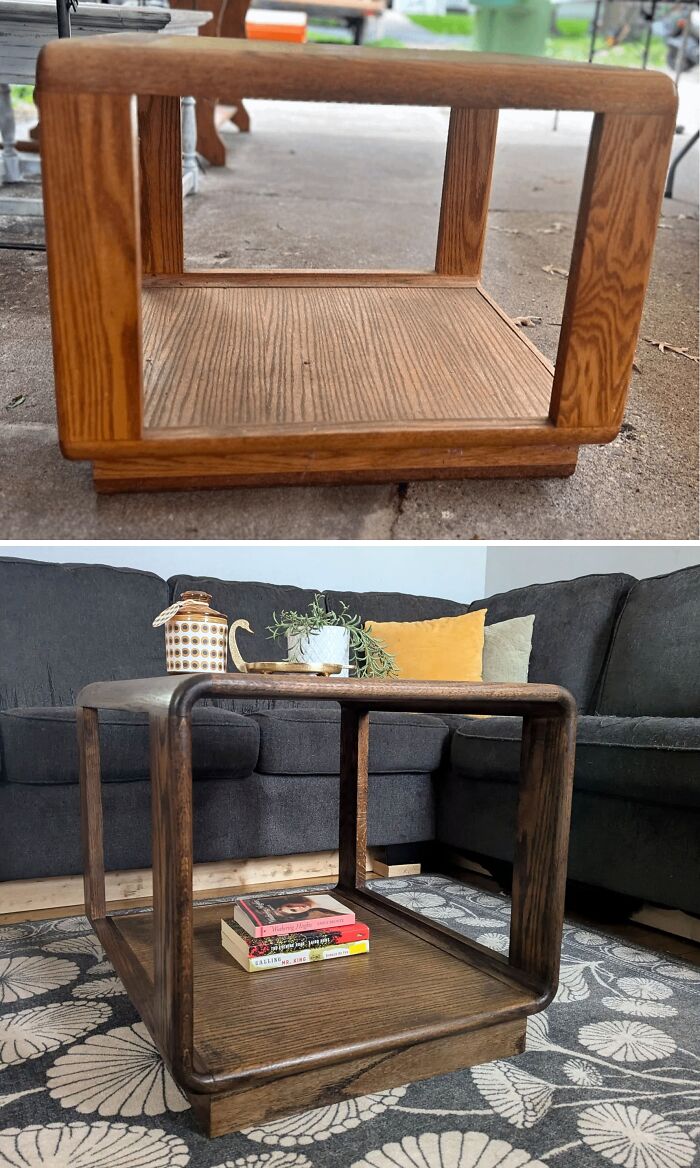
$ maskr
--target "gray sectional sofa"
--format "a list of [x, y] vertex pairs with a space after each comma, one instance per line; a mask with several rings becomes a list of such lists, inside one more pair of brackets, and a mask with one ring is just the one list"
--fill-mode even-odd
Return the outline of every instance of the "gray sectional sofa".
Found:
[[[530, 680], [561, 683], [574, 693], [580, 713], [569, 877], [639, 899], [700, 912], [700, 567], [641, 582], [624, 575], [595, 576], [520, 589], [463, 605], [436, 598], [384, 593], [325, 593], [329, 609], [341, 599], [367, 620], [426, 620], [487, 607], [487, 623], [535, 613]], [[74, 701], [78, 690], [91, 680], [147, 676], [164, 673], [163, 631], [151, 629], [151, 619], [186, 588], [204, 588], [230, 619], [246, 617], [255, 631], [241, 647], [248, 658], [282, 658], [285, 650], [265, 635], [274, 610], [308, 605], [313, 592], [293, 587], [182, 576], [166, 581], [150, 573], [88, 565], [58, 565], [0, 558], [0, 881], [74, 874], [81, 871], [78, 774]], [[193, 734], [195, 861], [327, 850], [336, 846], [339, 716], [336, 706], [240, 701], [198, 706]], [[369, 843], [376, 845], [445, 845], [506, 867], [511, 859], [521, 721], [384, 714], [372, 718]], [[148, 730], [143, 718], [116, 712], [101, 719], [107, 866], [115, 870], [150, 865]]]

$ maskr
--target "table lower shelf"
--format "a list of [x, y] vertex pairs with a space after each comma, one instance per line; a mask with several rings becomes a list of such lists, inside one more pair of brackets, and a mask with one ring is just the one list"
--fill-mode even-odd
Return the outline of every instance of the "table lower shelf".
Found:
[[193, 274], [191, 283], [164, 283], [144, 288], [144, 420], [147, 429], [225, 432], [246, 426], [291, 427], [403, 424], [420, 422], [513, 421], [546, 421], [553, 378], [548, 363], [477, 287], [440, 284], [338, 286], [301, 281], [296, 287], [197, 283]]
[[[200, 1073], [238, 1077], [213, 1095], [188, 1094], [211, 1135], [344, 1098], [375, 1091], [519, 1052], [523, 1047], [526, 1015], [536, 1009], [536, 994], [511, 979], [506, 966], [496, 973], [455, 954], [364, 907], [355, 909], [372, 930], [369, 954], [287, 969], [247, 973], [224, 951], [220, 941], [220, 919], [231, 914], [231, 904], [194, 906], [194, 1066]], [[152, 913], [135, 913], [111, 918], [98, 929], [109, 954], [124, 976], [125, 964], [140, 966], [147, 977], [124, 977], [131, 996], [152, 995], [153, 961]], [[134, 1001], [148, 1023], [153, 1001]], [[152, 987], [134, 992], [136, 983]]]
[[148, 277], [143, 290], [143, 431], [140, 439], [63, 446], [67, 456], [94, 459], [94, 485], [100, 491], [355, 482], [395, 482], [434, 478], [566, 477], [575, 471], [580, 442], [608, 442], [616, 431], [564, 428], [549, 421], [553, 367], [474, 281], [425, 273], [223, 272]]

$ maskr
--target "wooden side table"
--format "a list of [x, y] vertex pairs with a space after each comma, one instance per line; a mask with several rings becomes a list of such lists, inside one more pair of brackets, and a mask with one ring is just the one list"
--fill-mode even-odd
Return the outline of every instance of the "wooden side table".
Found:
[[[211, 1136], [301, 1110], [519, 1053], [524, 1049], [526, 1017], [549, 1004], [558, 980], [576, 724], [575, 703], [567, 691], [548, 685], [505, 685], [221, 675], [190, 675], [88, 685], [78, 697], [86, 913], [173, 1075]], [[371, 951], [363, 957], [249, 975], [227, 956], [220, 943], [220, 918], [230, 913], [230, 903], [193, 906], [191, 715], [194, 704], [205, 697], [287, 698], [341, 702], [339, 877], [336, 895], [372, 928]], [[504, 957], [365, 888], [369, 710], [502, 714], [524, 716], [509, 955]], [[108, 915], [105, 894], [98, 719], [99, 709], [138, 710], [150, 717], [153, 851], [153, 910]]]
[[[218, 131], [229, 121], [233, 122], [241, 132], [248, 132], [250, 128], [250, 119], [241, 95], [236, 100], [223, 107], [210, 97], [202, 97], [197, 101], [196, 110], [197, 134], [197, 150], [212, 166], [226, 166], [226, 146]], [[199, 35], [242, 39], [246, 37], [245, 21], [250, 0], [170, 0], [171, 9], [186, 8], [202, 9], [211, 13], [211, 19], [199, 29]]]
[[[574, 471], [580, 443], [606, 443], [617, 435], [623, 418], [675, 121], [676, 89], [664, 74], [521, 57], [323, 45], [289, 45], [214, 38], [135, 38], [123, 36], [49, 44], [40, 58], [41, 109], [47, 134], [44, 163], [47, 243], [59, 431], [62, 451], [69, 458], [92, 460], [98, 490], [469, 477], [567, 476]], [[181, 199], [175, 189], [175, 160], [179, 158], [179, 96], [192, 93], [225, 104], [244, 93], [251, 98], [451, 106], [436, 257], [433, 271], [184, 270]], [[499, 108], [595, 110], [555, 368], [481, 287], [481, 271]], [[138, 148], [132, 111], [135, 94], [143, 95]], [[64, 132], [66, 125], [90, 126], [90, 134]], [[76, 201], [87, 210], [80, 218], [71, 214]]]
[[[9, 83], [34, 85], [37, 60], [42, 47], [56, 37], [56, 0], [3, 0], [0, 4], [0, 133], [2, 140], [3, 182], [7, 184], [23, 181], [22, 171], [40, 174], [40, 125], [33, 126], [28, 141], [15, 142], [15, 120], [11, 102]], [[196, 36], [200, 25], [207, 23], [210, 14], [206, 11], [185, 10], [176, 12], [165, 8], [150, 8], [87, 2], [82, 1], [71, 22], [72, 34], [79, 38], [119, 32], [149, 32], [164, 35]], [[196, 116], [194, 98], [182, 96], [182, 162], [183, 194], [195, 193], [198, 185], [198, 167], [196, 155]], [[39, 216], [44, 215], [42, 198], [10, 196], [0, 199], [0, 213]]]

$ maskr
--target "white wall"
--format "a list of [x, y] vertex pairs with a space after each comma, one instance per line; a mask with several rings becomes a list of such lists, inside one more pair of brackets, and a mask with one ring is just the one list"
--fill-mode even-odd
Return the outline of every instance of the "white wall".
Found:
[[189, 542], [161, 543], [143, 541], [138, 543], [94, 543], [0, 544], [0, 555], [61, 562], [102, 563], [150, 570], [166, 578], [178, 572], [291, 584], [322, 589], [396, 591], [439, 596], [465, 603], [488, 595], [529, 584], [570, 578], [590, 573], [624, 571], [638, 578], [669, 572], [691, 564], [700, 564], [700, 544], [562, 544], [492, 546], [462, 542], [447, 544], [434, 541], [357, 543], [352, 541], [324, 543]]
[[96, 543], [0, 544], [0, 555], [59, 562], [100, 563], [148, 570], [166, 578], [179, 572], [208, 575], [226, 579], [253, 580], [327, 589], [394, 591], [437, 596], [465, 603], [484, 595], [487, 546], [455, 543], [446, 546], [433, 541], [360, 544], [350, 541], [331, 543], [264, 544], [252, 542], [207, 544], [199, 542], [153, 543], [143, 541], [135, 544], [123, 543], [100, 544]]
[[648, 543], [637, 545], [622, 543], [532, 546], [528, 545], [488, 547], [485, 596], [530, 584], [569, 579], [590, 573], [625, 572], [637, 578], [664, 574], [686, 566], [700, 564], [700, 546], [696, 544], [677, 545]]

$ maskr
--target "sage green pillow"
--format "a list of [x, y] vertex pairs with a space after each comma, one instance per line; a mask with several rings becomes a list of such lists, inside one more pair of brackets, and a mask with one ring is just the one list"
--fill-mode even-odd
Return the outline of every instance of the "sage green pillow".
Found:
[[483, 682], [527, 682], [535, 616], [529, 615], [495, 623], [485, 628], [482, 674]]

